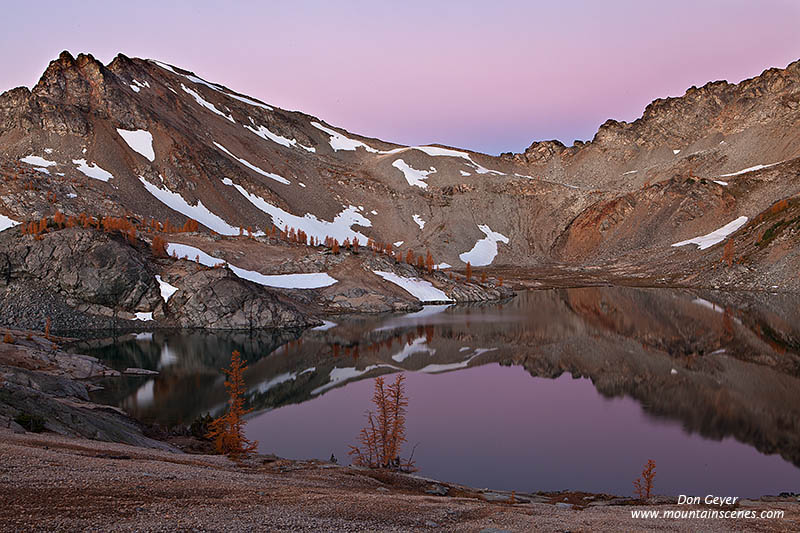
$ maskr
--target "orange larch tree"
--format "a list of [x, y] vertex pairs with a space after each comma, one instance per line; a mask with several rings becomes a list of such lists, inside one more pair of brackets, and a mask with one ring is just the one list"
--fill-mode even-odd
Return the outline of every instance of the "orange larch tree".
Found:
[[465, 273], [466, 277], [466, 281], [470, 283], [472, 275], [472, 270], [471, 263], [467, 261]]
[[649, 460], [643, 470], [640, 478], [634, 481], [635, 493], [640, 500], [646, 501], [650, 498], [653, 487], [653, 481], [655, 474], [656, 463], [652, 460]]
[[230, 368], [222, 370], [227, 376], [225, 387], [229, 395], [229, 408], [226, 414], [214, 420], [209, 426], [208, 438], [213, 440], [217, 451], [226, 455], [235, 460], [246, 457], [255, 452], [259, 442], [248, 440], [244, 434], [244, 416], [253, 410], [244, 408], [245, 383], [243, 377], [243, 372], [247, 367], [242, 360], [240, 352], [233, 350]]
[[400, 460], [400, 449], [406, 441], [406, 432], [405, 425], [408, 400], [404, 388], [404, 374], [398, 374], [394, 382], [388, 385], [385, 384], [383, 377], [376, 377], [374, 392], [372, 400], [376, 410], [367, 412], [367, 424], [361, 431], [358, 438], [359, 446], [350, 446], [349, 455], [354, 457], [354, 464], [371, 468], [382, 468], [409, 471], [415, 471], [411, 457], [407, 461]]

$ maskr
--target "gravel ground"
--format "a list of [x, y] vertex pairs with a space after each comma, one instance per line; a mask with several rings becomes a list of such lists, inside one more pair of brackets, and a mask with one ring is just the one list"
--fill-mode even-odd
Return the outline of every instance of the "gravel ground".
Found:
[[483, 502], [475, 492], [450, 490], [454, 496], [433, 496], [423, 492], [429, 483], [416, 477], [397, 475], [379, 475], [366, 471], [312, 462], [254, 460], [239, 466], [220, 456], [189, 455], [45, 434], [17, 434], [5, 429], [0, 429], [0, 531], [416, 531], [420, 530], [473, 532], [485, 531], [615, 531], [619, 530], [690, 531], [800, 531], [800, 504], [791, 502], [745, 502], [742, 507], [784, 509], [787, 515], [783, 520], [719, 521], [663, 521], [631, 519], [630, 509], [671, 509], [671, 504], [651, 507], [609, 506], [572, 510], [541, 503], [512, 504]]

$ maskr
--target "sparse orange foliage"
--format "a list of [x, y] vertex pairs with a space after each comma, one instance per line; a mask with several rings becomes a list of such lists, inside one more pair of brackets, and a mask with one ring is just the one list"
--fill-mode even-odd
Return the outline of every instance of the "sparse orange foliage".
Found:
[[500, 277], [498, 279], [498, 286], [503, 286], [503, 279], [504, 278]]
[[152, 240], [151, 247], [154, 256], [159, 257], [167, 257], [167, 250], [166, 248], [167, 242], [162, 238], [158, 235], [155, 235]]
[[14, 339], [12, 335], [8, 332], [6, 332], [3, 338], [3, 342], [7, 344], [12, 344], [14, 343]]
[[466, 277], [466, 281], [470, 283], [472, 275], [472, 270], [471, 263], [467, 261], [465, 273]]
[[44, 332], [45, 338], [50, 339], [51, 321], [50, 316], [46, 318], [45, 328]]
[[481, 275], [480, 279], [481, 283], [486, 283], [487, 280], [487, 276], [486, 272], [482, 272]]
[[245, 383], [243, 377], [243, 372], [247, 367], [242, 361], [240, 352], [233, 350], [230, 368], [222, 370], [227, 376], [225, 387], [229, 395], [229, 408], [227, 413], [211, 422], [207, 437], [213, 440], [217, 451], [237, 460], [253, 453], [257, 448], [258, 443], [247, 439], [244, 434], [245, 422], [242, 418], [253, 409], [245, 409], [244, 402]]
[[[199, 228], [199, 223], [195, 220], [190, 218], [185, 222], [183, 227], [181, 228], [181, 232], [196, 232]], [[249, 232], [249, 227], [248, 230]]]
[[734, 258], [734, 244], [732, 239], [728, 239], [724, 247], [723, 252], [723, 262], [727, 263], [728, 266], [732, 266]]
[[646, 501], [650, 498], [653, 486], [653, 482], [656, 472], [655, 473], [656, 464], [654, 460], [649, 460], [641, 473], [641, 477], [633, 482], [635, 489], [635, 493], [640, 500]]
[[425, 262], [425, 266], [429, 273], [433, 272], [434, 263], [431, 252], [427, 251]]
[[333, 254], [338, 254], [340, 250], [340, 246], [339, 245], [338, 240], [334, 239], [333, 242], [333, 244], [331, 248]]
[[405, 418], [408, 401], [404, 389], [404, 374], [398, 374], [393, 384], [385, 385], [383, 377], [376, 377], [373, 400], [377, 412], [367, 411], [367, 425], [361, 431], [358, 438], [359, 446], [350, 446], [349, 455], [354, 457], [354, 464], [371, 468], [383, 468], [410, 471], [414, 470], [412, 458], [402, 462], [399, 456], [401, 447], [406, 441]]

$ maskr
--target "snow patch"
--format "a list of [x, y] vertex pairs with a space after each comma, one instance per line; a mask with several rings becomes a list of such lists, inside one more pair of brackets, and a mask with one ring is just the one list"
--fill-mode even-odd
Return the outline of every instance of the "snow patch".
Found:
[[408, 278], [400, 276], [392, 272], [378, 271], [372, 271], [377, 275], [388, 281], [397, 285], [422, 302], [451, 302], [452, 300], [442, 291], [434, 286], [428, 281], [418, 278]]
[[399, 247], [403, 245], [404, 243], [405, 242], [401, 240], [401, 241], [394, 242], [393, 245], [395, 247]]
[[299, 147], [309, 152], [316, 152], [315, 148], [306, 146], [300, 143], [295, 139], [290, 139], [276, 134], [272, 132], [267, 128], [263, 126], [259, 126], [258, 129], [247, 125], [243, 126], [265, 140], [269, 140], [286, 147]]
[[291, 214], [271, 204], [259, 196], [250, 193], [240, 185], [234, 184], [235, 188], [249, 201], [260, 210], [270, 215], [275, 226], [282, 229], [286, 227], [303, 230], [310, 237], [314, 237], [322, 241], [329, 236], [337, 240], [341, 243], [348, 239], [356, 238], [364, 245], [368, 239], [362, 234], [351, 229], [353, 225], [368, 227], [372, 225], [371, 221], [360, 214], [355, 206], [349, 206], [337, 215], [331, 222], [318, 219], [315, 215], [308, 213], [302, 217]]
[[492, 231], [487, 225], [478, 225], [478, 227], [486, 236], [485, 238], [478, 240], [471, 250], [463, 253], [459, 255], [460, 260], [465, 263], [469, 262], [473, 266], [485, 266], [491, 264], [495, 258], [498, 252], [497, 242], [509, 243], [509, 238], [500, 233]]
[[[256, 271], [247, 270], [228, 263], [231, 271], [240, 278], [268, 287], [294, 289], [312, 289], [330, 286], [339, 281], [325, 273], [309, 273], [266, 275]], [[181, 258], [185, 257], [189, 260], [211, 267], [227, 263], [222, 260], [214, 257], [197, 248], [187, 245], [175, 243], [167, 243], [167, 253]]]
[[677, 149], [674, 149], [672, 150], [674, 155], [675, 155], [679, 154], [681, 150]]
[[353, 367], [348, 367], [342, 368], [334, 367], [329, 374], [329, 382], [312, 390], [310, 394], [314, 396], [336, 386], [341, 383], [347, 382], [378, 368], [389, 368], [397, 370], [403, 370], [392, 365], [382, 364], [368, 365], [363, 370], [359, 370]]
[[410, 356], [417, 353], [425, 353], [432, 356], [436, 353], [436, 349], [427, 346], [427, 340], [425, 336], [421, 336], [405, 344], [401, 351], [391, 357], [394, 361], [401, 363]]
[[728, 177], [735, 176], [750, 172], [767, 168], [783, 163], [783, 161], [765, 165], [760, 164], [735, 172], [727, 174], [723, 174], [718, 177]]
[[332, 129], [328, 128], [317, 122], [313, 121], [312, 120], [311, 125], [320, 130], [330, 135], [329, 144], [334, 151], [355, 151], [357, 148], [362, 147], [368, 152], [377, 153], [382, 153], [363, 142], [348, 137]]
[[413, 218], [414, 222], [419, 226], [420, 230], [424, 229], [424, 227], [426, 223], [418, 214], [414, 214], [412, 218]]
[[20, 161], [28, 164], [33, 166], [42, 167], [48, 167], [53, 166], [58, 164], [52, 161], [47, 160], [38, 156], [30, 155], [20, 159]]
[[718, 229], [708, 234], [691, 239], [672, 244], [672, 248], [691, 244], [696, 244], [700, 250], [709, 248], [720, 242], [743, 226], [748, 220], [747, 216], [742, 216]]
[[288, 185], [292, 182], [275, 173], [268, 172], [250, 163], [244, 159], [237, 157], [219, 143], [214, 142], [213, 144], [228, 155], [236, 160], [246, 167], [264, 176], [284, 184]]
[[181, 88], [187, 93], [194, 97], [195, 101], [200, 105], [208, 109], [214, 113], [223, 117], [235, 123], [235, 121], [232, 116], [224, 113], [219, 110], [211, 103], [206, 100], [197, 92], [187, 87], [183, 84], [181, 84]]
[[185, 201], [179, 193], [175, 193], [166, 189], [162, 189], [157, 186], [150, 183], [143, 177], [138, 178], [148, 192], [161, 202], [175, 211], [193, 219], [210, 229], [222, 235], [239, 235], [240, 231], [238, 227], [234, 227], [205, 207], [200, 200], [194, 206]]
[[155, 278], [159, 285], [160, 291], [161, 296], [165, 303], [167, 303], [172, 295], [180, 289], [162, 280], [161, 275], [156, 275]]
[[428, 170], [419, 170], [415, 169], [409, 165], [402, 159], [397, 159], [391, 165], [401, 171], [409, 185], [427, 189], [428, 184], [425, 182], [430, 174], [435, 173], [436, 169], [432, 167]]
[[87, 163], [86, 159], [78, 159], [72, 161], [74, 165], [78, 165], [78, 171], [90, 178], [96, 179], [105, 182], [114, 177], [111, 173], [105, 170], [93, 163]]
[[496, 350], [498, 348], [477, 348], [468, 358], [460, 362], [445, 364], [430, 364], [420, 369], [419, 372], [428, 373], [439, 373], [464, 368], [466, 368], [471, 361], [482, 354]]
[[155, 160], [155, 153], [152, 145], [153, 141], [153, 138], [150, 132], [145, 130], [131, 130], [117, 129], [118, 134], [122, 137], [131, 149], [140, 154], [152, 162]]
[[20, 222], [14, 220], [4, 215], [0, 214], [0, 232], [20, 224]]
[[153, 321], [152, 312], [138, 312], [136, 313], [135, 314], [135, 320], [144, 321]]
[[728, 186], [728, 182], [723, 181], [719, 180], [712, 180], [713, 182], [718, 184], [722, 186]]
[[[194, 75], [188, 74], [182, 74], [178, 72], [171, 66], [165, 63], [155, 60], [151, 60], [160, 67], [179, 76], [181, 76], [197, 84], [203, 85], [228, 97], [240, 101], [249, 105], [261, 108], [270, 111], [274, 110], [271, 106], [244, 96], [239, 95], [231, 92], [226, 91], [224, 87], [207, 81]], [[174, 92], [174, 89], [169, 88]]]

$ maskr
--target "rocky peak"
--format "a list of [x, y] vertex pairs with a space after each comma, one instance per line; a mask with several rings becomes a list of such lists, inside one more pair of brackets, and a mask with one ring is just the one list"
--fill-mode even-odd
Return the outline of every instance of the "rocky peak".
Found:
[[609, 119], [600, 126], [593, 139], [586, 143], [576, 143], [574, 147], [567, 148], [559, 141], [535, 142], [521, 154], [504, 154], [504, 158], [535, 165], [545, 163], [555, 156], [573, 154], [590, 147], [603, 151], [612, 148], [619, 153], [627, 154], [623, 159], [634, 156], [639, 149], [651, 150], [667, 146], [685, 146], [715, 131], [736, 132], [774, 117], [776, 113], [800, 111], [800, 61], [795, 61], [783, 69], [772, 68], [765, 71], [760, 75], [733, 85], [723, 80], [710, 82], [700, 87], [692, 86], [680, 97], [659, 98], [648, 104], [640, 118], [630, 123]]
[[91, 101], [96, 92], [103, 92], [110, 72], [90, 54], [81, 54], [75, 59], [69, 52], [65, 51], [60, 54], [58, 59], [52, 61], [32, 91], [37, 97], [50, 99], [78, 106], [84, 109], [91, 107]]

